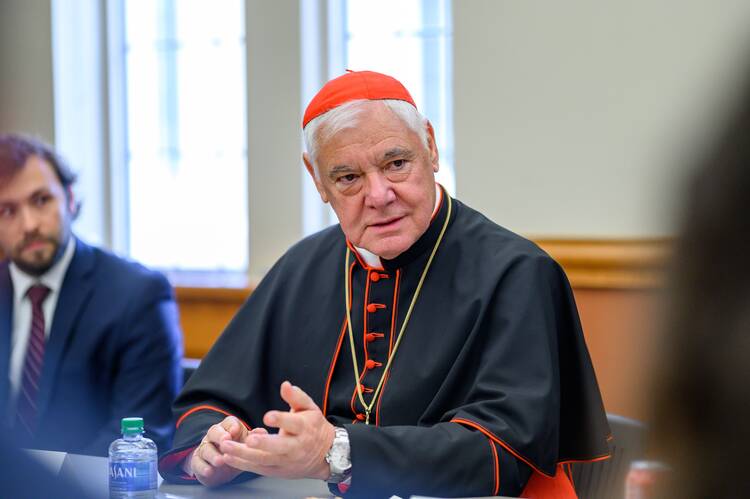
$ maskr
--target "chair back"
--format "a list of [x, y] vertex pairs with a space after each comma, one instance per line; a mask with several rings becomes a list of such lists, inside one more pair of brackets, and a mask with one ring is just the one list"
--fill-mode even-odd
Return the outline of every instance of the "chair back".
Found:
[[612, 438], [609, 444], [611, 457], [606, 460], [589, 463], [577, 463], [572, 466], [573, 484], [580, 499], [624, 499], [625, 479], [632, 461], [640, 459], [644, 456], [646, 432], [645, 424], [636, 420], [613, 414], [607, 414], [608, 423], [612, 432]]

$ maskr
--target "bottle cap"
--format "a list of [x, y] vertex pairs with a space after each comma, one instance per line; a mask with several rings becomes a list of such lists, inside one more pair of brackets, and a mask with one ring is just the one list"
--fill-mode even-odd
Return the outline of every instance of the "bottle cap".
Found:
[[124, 434], [132, 435], [134, 434], [143, 433], [144, 425], [143, 418], [139, 417], [128, 417], [126, 418], [122, 418], [121, 423], [121, 432]]

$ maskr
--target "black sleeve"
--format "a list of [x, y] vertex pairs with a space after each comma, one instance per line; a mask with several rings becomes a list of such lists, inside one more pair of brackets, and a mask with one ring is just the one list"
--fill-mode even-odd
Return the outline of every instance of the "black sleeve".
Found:
[[[273, 303], [275, 270], [271, 269], [261, 283], [242, 306], [184, 386], [173, 405], [173, 411], [176, 424], [175, 436], [172, 448], [160, 454], [159, 471], [166, 480], [179, 483], [196, 483], [196, 480], [185, 476], [181, 469], [182, 463], [192, 449], [198, 445], [210, 427], [230, 415], [236, 417], [249, 428], [262, 424], [262, 416], [271, 406], [270, 399], [277, 396], [278, 387], [264, 375], [265, 355], [267, 346], [265, 331]], [[243, 473], [238, 479], [245, 479], [252, 474]]]
[[352, 464], [352, 481], [347, 496], [361, 497], [399, 495], [405, 498], [413, 494], [446, 497], [466, 496], [519, 495], [531, 472], [529, 467], [512, 456], [482, 433], [457, 423], [447, 422], [428, 427], [406, 426], [375, 427], [361, 424], [345, 425], [350, 437]]

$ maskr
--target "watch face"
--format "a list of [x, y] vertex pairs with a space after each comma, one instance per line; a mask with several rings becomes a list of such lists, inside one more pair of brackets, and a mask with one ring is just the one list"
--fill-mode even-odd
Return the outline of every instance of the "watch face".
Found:
[[348, 437], [344, 429], [337, 429], [335, 437], [331, 448], [326, 456], [326, 460], [329, 464], [331, 473], [337, 475], [345, 474], [351, 468], [351, 464]]
[[345, 456], [338, 452], [333, 452], [331, 458], [331, 464], [335, 467], [338, 472], [342, 472], [349, 468], [350, 466], [349, 460]]

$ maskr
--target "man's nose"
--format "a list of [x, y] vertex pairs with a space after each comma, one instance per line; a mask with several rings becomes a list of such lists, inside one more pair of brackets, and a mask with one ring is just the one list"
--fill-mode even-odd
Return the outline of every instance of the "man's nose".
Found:
[[28, 207], [22, 207], [19, 211], [19, 217], [23, 231], [26, 233], [29, 233], [37, 231], [39, 224], [39, 217], [35, 210], [31, 209]]
[[374, 171], [366, 174], [366, 202], [373, 207], [382, 207], [394, 201], [396, 197], [390, 182], [381, 171]]

